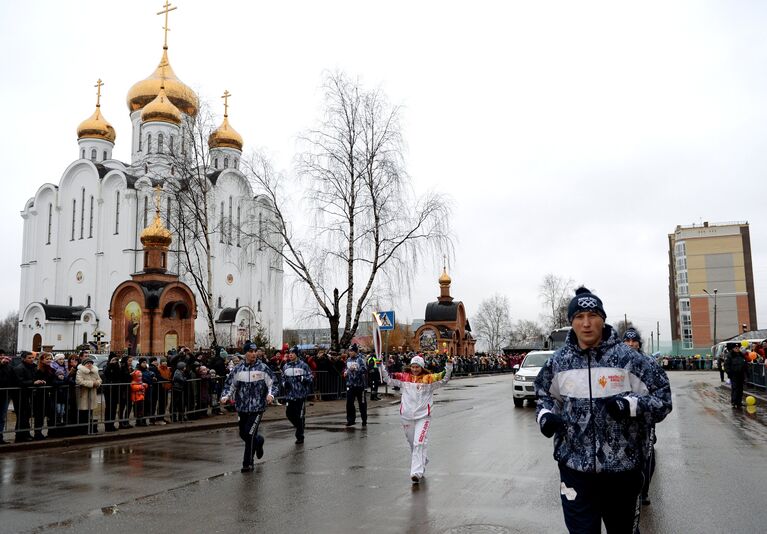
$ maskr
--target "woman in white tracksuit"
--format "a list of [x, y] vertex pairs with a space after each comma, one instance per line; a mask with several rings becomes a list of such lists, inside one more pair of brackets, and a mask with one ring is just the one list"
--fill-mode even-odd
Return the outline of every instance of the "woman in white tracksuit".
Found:
[[424, 474], [427, 460], [427, 447], [434, 390], [448, 383], [453, 369], [452, 359], [448, 360], [445, 371], [441, 373], [429, 373], [424, 370], [425, 363], [423, 357], [416, 356], [411, 359], [410, 366], [410, 373], [394, 373], [390, 376], [382, 364], [381, 369], [384, 382], [391, 386], [398, 386], [401, 390], [400, 414], [402, 419], [403, 429], [411, 450], [411, 480], [415, 483], [419, 483]]

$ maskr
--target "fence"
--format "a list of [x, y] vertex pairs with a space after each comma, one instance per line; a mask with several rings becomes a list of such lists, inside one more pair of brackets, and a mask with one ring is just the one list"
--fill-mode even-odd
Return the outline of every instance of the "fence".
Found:
[[746, 383], [752, 386], [767, 389], [767, 382], [765, 364], [763, 363], [747, 363], [747, 370]]

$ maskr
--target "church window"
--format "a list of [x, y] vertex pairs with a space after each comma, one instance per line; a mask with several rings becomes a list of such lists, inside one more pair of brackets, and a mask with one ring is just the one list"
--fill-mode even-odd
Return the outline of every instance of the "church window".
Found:
[[218, 307], [221, 308], [222, 308], [222, 298], [220, 295], [218, 298]]
[[229, 198], [228, 227], [228, 239], [227, 241], [230, 246], [232, 243], [232, 220], [233, 222], [232, 213], [232, 206], [233, 200], [231, 195]]
[[171, 135], [169, 137], [169, 145], [168, 143], [169, 149], [169, 151], [172, 155], [174, 152], [174, 146], [175, 148], [174, 141], [174, 137], [175, 136]]
[[115, 228], [114, 235], [119, 234], [119, 227], [120, 205], [120, 193], [118, 190], [116, 193], [115, 216]]
[[262, 215], [263, 214], [259, 213], [258, 218], [258, 244], [259, 242], [258, 250], [263, 250], [263, 224]]
[[234, 167], [237, 168], [238, 166], [238, 160], [239, 159], [235, 158], [234, 163]]
[[70, 295], [68, 302], [69, 302], [69, 303], [70, 308], [73, 304], [73, 299]]
[[146, 228], [148, 225], [148, 196], [144, 196], [143, 217], [143, 226]]
[[94, 212], [94, 197], [92, 194], [90, 197], [89, 225], [89, 238], [93, 238], [93, 234]]
[[227, 157], [225, 158], [224, 159], [224, 168], [228, 168], [229, 166], [229, 158]]
[[46, 297], [44, 300], [45, 305], [48, 305], [48, 300]]
[[84, 216], [85, 194], [85, 188], [81, 188], [81, 206], [80, 229], [80, 235], [79, 239], [83, 239], [84, 235]]
[[46, 244], [51, 244], [52, 226], [52, 203], [49, 203], [48, 208], [48, 214], [47, 235], [47, 240]]
[[158, 147], [157, 152], [160, 154], [164, 153], [163, 152], [163, 144], [164, 138], [162, 133], [159, 133], [158, 136], [158, 144], [157, 142]]
[[84, 332], [83, 335], [83, 339], [82, 343], [83, 345], [87, 344], [87, 332]]
[[85, 151], [84, 147], [81, 151], [81, 158], [84, 159], [85, 159]]
[[239, 308], [239, 298], [237, 298], [235, 304], [235, 308]]
[[96, 161], [97, 153], [96, 149], [95, 148], [91, 150], [91, 159], [92, 161]]
[[257, 311], [260, 312], [262, 311], [261, 306], [261, 302], [259, 299], [257, 302]]
[[107, 158], [107, 151], [103, 151], [103, 155], [102, 160], [106, 160]]
[[218, 162], [218, 158], [214, 158], [214, 168], [217, 169], [218, 169], [219, 164]]
[[237, 208], [237, 230], [236, 228], [237, 236], [237, 247], [241, 247], [241, 208], [239, 205]]
[[164, 253], [161, 253], [161, 264], [162, 268], [165, 268], [166, 266], [166, 253], [162, 252]]
[[91, 296], [89, 295], [87, 295], [87, 302], [86, 307], [91, 307]]
[[73, 199], [72, 204], [72, 221], [71, 236], [71, 240], [75, 240], [75, 235], [76, 213], [76, 199]]
[[220, 209], [220, 243], [224, 243], [224, 202], [221, 202]]
[[151, 153], [151, 142], [152, 138], [151, 134], [147, 134], [147, 152], [148, 154]]

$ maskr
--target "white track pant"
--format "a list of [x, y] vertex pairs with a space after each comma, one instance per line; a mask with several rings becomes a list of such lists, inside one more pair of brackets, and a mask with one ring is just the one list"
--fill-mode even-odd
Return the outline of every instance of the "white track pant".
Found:
[[430, 417], [416, 420], [402, 420], [403, 428], [406, 438], [411, 449], [411, 474], [420, 477], [424, 475], [426, 464], [428, 461], [427, 455], [428, 433], [430, 426]]

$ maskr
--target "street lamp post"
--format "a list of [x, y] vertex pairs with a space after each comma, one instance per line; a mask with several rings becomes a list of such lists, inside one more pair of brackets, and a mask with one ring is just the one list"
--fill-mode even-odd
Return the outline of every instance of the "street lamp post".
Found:
[[718, 289], [714, 288], [713, 291], [713, 295], [705, 289], [702, 290], [710, 297], [713, 296], [714, 300], [714, 313], [713, 336], [713, 345], [717, 345], [717, 297]]

